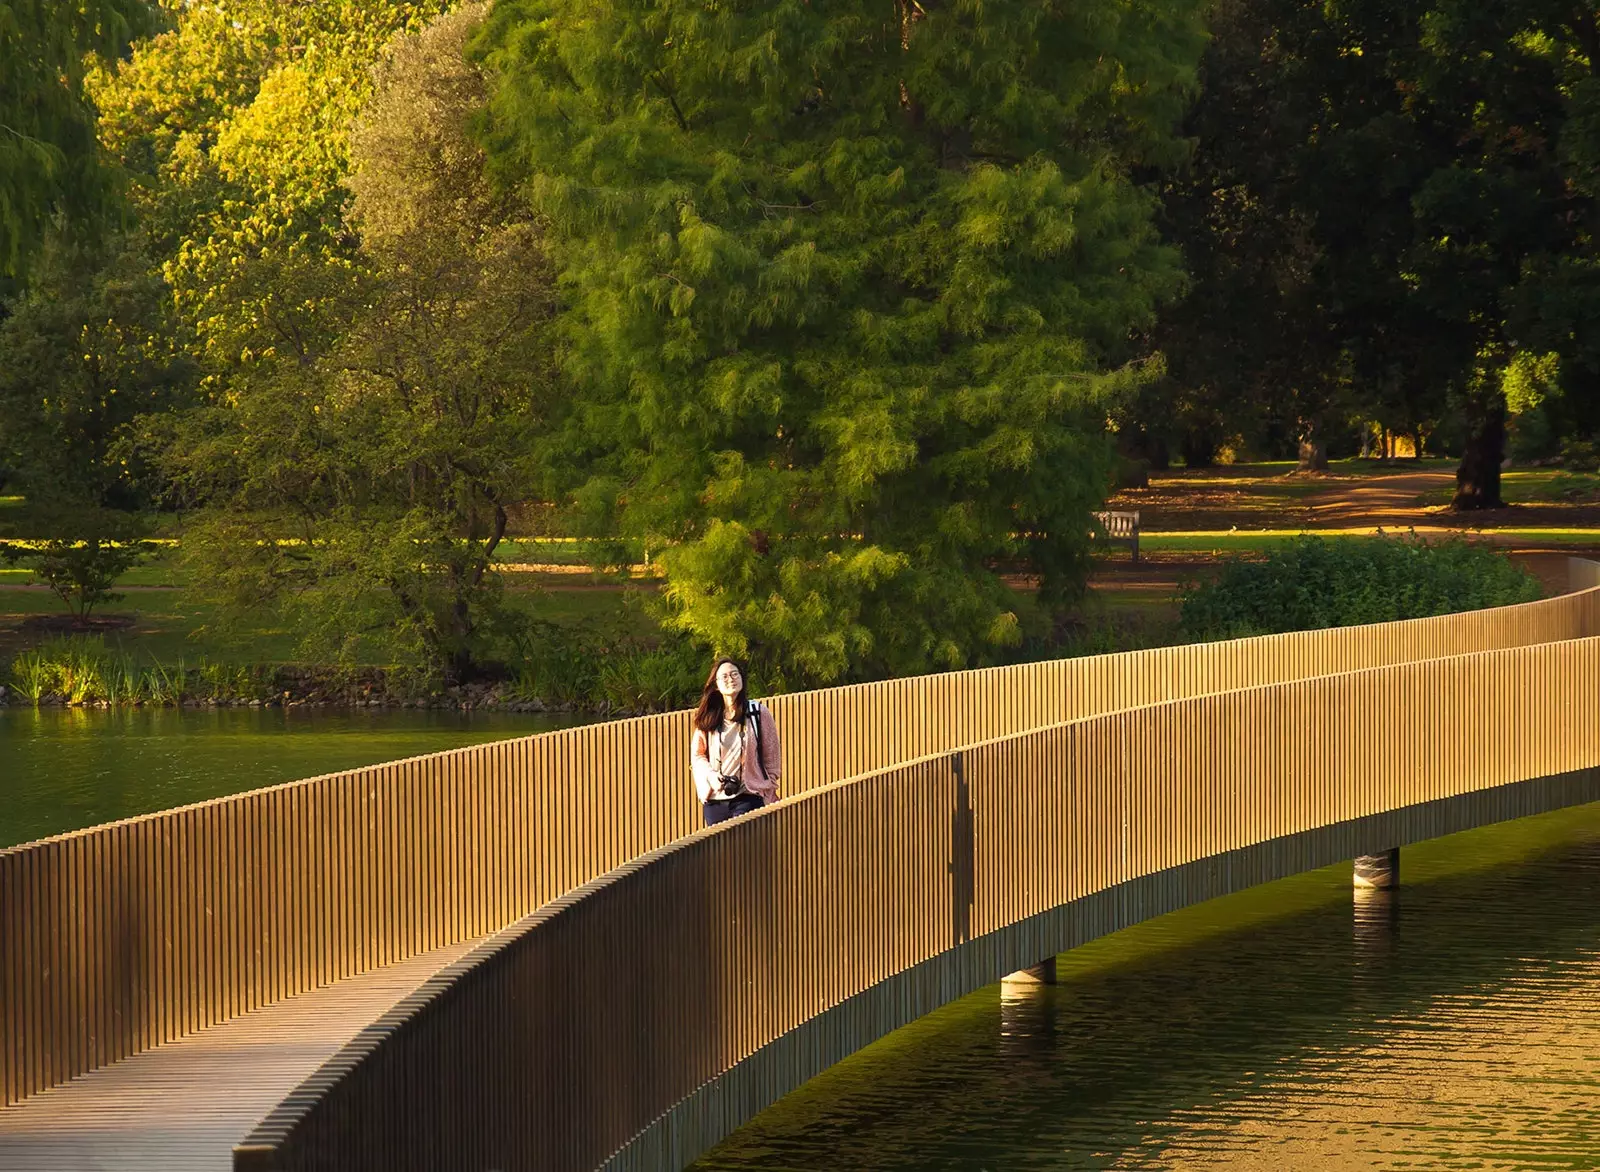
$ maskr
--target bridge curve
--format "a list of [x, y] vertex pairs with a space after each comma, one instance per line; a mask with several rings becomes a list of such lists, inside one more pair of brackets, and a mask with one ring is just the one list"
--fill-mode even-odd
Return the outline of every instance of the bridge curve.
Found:
[[[553, 902], [451, 966], [328, 1064], [309, 1093], [291, 1098], [239, 1150], [239, 1168], [425, 1169], [448, 1151], [459, 1168], [650, 1169], [679, 1168], [786, 1092], [884, 1034], [1030, 963], [1147, 917], [1359, 854], [1600, 798], [1600, 637], [1432, 660], [1152, 705], [1004, 738], [854, 778], [651, 852]], [[717, 893], [744, 892], [734, 915]]]
[[[696, 814], [683, 783], [686, 713], [557, 733], [295, 783], [0, 852], [0, 1073], [7, 1103], [267, 1004], [450, 946], [467, 949], [323, 1064], [236, 1149], [236, 1167], [654, 1167], [680, 1164], [785, 1090], [883, 1032], [1018, 967], [1138, 918], [1312, 865], [1485, 822], [1595, 798], [1593, 717], [1600, 590], [1489, 612], [889, 682], [774, 699], [801, 796], [725, 829], [686, 838]], [[1260, 750], [1271, 795], [1228, 766], [1241, 745]], [[594, 804], [589, 786], [622, 774], [625, 800]], [[745, 891], [735, 916], [718, 919], [707, 891]], [[813, 972], [801, 964], [821, 940], [842, 950]], [[1392, 760], [1372, 748], [1403, 732], [1411, 749]], [[701, 996], [707, 987], [749, 990], [737, 1001]], [[1576, 563], [1579, 585], [1596, 586], [1600, 567]], [[1585, 696], [1590, 719], [1571, 721], [1573, 696]], [[707, 1018], [706, 1004], [742, 1009]]]

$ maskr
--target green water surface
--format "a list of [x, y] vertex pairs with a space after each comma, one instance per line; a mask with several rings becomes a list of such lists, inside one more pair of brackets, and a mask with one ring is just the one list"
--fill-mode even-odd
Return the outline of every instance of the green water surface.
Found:
[[0, 848], [99, 823], [309, 776], [560, 727], [575, 719], [540, 715], [466, 712], [450, 710], [185, 709], [163, 708], [92, 709], [0, 707]]
[[906, 1027], [820, 1075], [764, 1112], [695, 1163], [690, 1172], [912, 1172], [1086, 1172], [1109, 1169], [1298, 1172], [1600, 1169], [1600, 804], [1451, 836], [1402, 850], [1403, 889], [1395, 897], [1356, 900], [1347, 863], [1264, 886], [1138, 925], [1062, 955], [1056, 987], [991, 986]]

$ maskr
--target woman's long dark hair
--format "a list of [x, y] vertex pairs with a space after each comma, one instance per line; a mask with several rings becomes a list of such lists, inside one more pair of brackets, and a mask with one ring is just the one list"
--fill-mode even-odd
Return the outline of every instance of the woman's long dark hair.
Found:
[[717, 673], [724, 664], [731, 664], [739, 670], [741, 678], [741, 688], [735, 700], [736, 721], [742, 723], [748, 711], [748, 677], [743, 664], [733, 659], [723, 658], [714, 663], [706, 680], [701, 699], [694, 715], [694, 726], [708, 733], [717, 730], [722, 722], [724, 710], [723, 699], [716, 682]]

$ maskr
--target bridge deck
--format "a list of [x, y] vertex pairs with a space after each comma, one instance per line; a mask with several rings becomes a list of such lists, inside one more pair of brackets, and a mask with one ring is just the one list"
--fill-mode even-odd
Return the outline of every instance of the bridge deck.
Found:
[[358, 1032], [477, 942], [470, 941], [429, 952], [413, 959], [287, 999], [99, 1069], [0, 1110], [0, 1169], [4, 1172], [228, 1172], [232, 1149], [273, 1107]]

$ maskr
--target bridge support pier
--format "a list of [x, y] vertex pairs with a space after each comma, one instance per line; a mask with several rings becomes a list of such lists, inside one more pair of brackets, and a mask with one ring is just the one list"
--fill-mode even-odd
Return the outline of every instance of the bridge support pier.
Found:
[[1052, 956], [1035, 965], [1012, 973], [1003, 978], [1003, 984], [1050, 985], [1056, 985], [1057, 979], [1056, 958]]
[[1393, 848], [1383, 853], [1356, 857], [1353, 866], [1353, 885], [1359, 889], [1393, 890], [1399, 886], [1400, 877], [1399, 848]]

